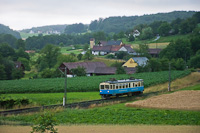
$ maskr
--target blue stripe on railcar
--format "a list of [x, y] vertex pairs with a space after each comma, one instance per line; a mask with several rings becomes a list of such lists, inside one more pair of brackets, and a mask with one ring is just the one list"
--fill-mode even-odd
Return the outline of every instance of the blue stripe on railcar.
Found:
[[140, 87], [129, 88], [117, 89], [112, 90], [110, 89], [106, 90], [102, 89], [100, 91], [100, 95], [103, 94], [108, 94], [113, 95], [126, 93], [133, 92], [139, 92], [140, 90], [140, 92], [144, 91], [144, 87], [142, 86]]

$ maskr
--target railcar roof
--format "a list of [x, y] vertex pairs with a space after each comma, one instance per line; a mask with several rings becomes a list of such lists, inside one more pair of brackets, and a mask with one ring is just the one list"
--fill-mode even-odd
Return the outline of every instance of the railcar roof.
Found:
[[136, 79], [132, 80], [128, 79], [125, 79], [123, 80], [110, 81], [106, 81], [102, 83], [121, 83], [134, 82], [143, 81], [143, 79]]

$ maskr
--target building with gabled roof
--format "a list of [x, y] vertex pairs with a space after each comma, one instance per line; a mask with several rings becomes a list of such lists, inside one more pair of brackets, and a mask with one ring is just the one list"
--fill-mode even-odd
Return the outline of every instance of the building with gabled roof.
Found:
[[116, 68], [111, 67], [107, 67], [104, 62], [73, 62], [67, 63], [63, 62], [59, 67], [59, 68], [64, 74], [65, 70], [66, 67], [67, 76], [69, 77], [73, 77], [74, 76], [72, 72], [71, 71], [72, 69], [77, 68], [78, 68], [78, 66], [86, 68], [85, 69], [87, 77], [88, 76], [92, 76], [93, 74], [98, 75], [108, 75], [115, 74], [116, 70]]
[[144, 57], [134, 57], [132, 58], [131, 58], [126, 62], [123, 64], [123, 67], [134, 68], [138, 66], [139, 64], [139, 66], [146, 65], [148, 60], [148, 58]]

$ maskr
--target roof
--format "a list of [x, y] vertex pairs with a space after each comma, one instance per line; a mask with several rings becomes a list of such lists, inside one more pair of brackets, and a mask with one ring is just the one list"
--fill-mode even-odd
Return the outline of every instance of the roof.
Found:
[[99, 51], [110, 52], [112, 46], [94, 46], [92, 50], [93, 51]]
[[95, 69], [98, 67], [106, 67], [105, 63], [101, 62], [79, 62], [65, 63], [65, 62], [60, 65], [64, 64], [69, 70], [70, 70], [74, 68], [77, 68], [78, 66], [83, 67], [86, 69], [86, 73], [94, 73]]
[[94, 72], [96, 74], [115, 74], [116, 72], [116, 68], [114, 67], [97, 67]]
[[134, 53], [135, 51], [131, 48], [132, 47], [128, 45], [124, 45], [124, 46], [127, 50], [129, 53]]
[[119, 44], [119, 46], [115, 45], [112, 45], [111, 50], [109, 51], [113, 52], [117, 52], [121, 47]]
[[119, 45], [123, 42], [120, 40], [116, 41], [110, 40], [112, 41], [108, 41], [106, 45]]
[[143, 81], [143, 79], [132, 79], [134, 80], [128, 79], [124, 79], [122, 80], [109, 81], [105, 81], [104, 84], [105, 82], [108, 83], [121, 83], [134, 82]]
[[159, 54], [162, 49], [148, 49], [149, 54]]
[[131, 58], [140, 66], [142, 65], [146, 65], [146, 64], [148, 60], [148, 58], [144, 57], [135, 57]]

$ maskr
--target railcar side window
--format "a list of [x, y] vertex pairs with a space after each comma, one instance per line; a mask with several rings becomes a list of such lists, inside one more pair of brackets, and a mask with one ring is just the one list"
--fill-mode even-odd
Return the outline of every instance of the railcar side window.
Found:
[[123, 88], [125, 88], [125, 84], [123, 84]]
[[128, 83], [126, 83], [126, 88], [128, 88]]
[[135, 87], [137, 87], [137, 84], [139, 83], [135, 83]]
[[135, 83], [133, 83], [133, 87], [135, 87]]
[[105, 85], [105, 89], [109, 89], [109, 85]]
[[104, 89], [104, 85], [101, 85], [101, 89]]
[[116, 89], [118, 89], [118, 84], [116, 84]]
[[129, 84], [129, 89], [130, 87], [130, 82]]
[[115, 85], [113, 85], [113, 89], [115, 89]]
[[140, 82], [138, 82], [138, 86], [140, 86]]

